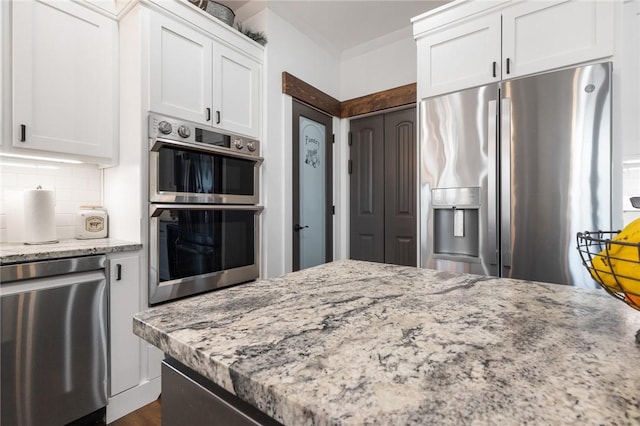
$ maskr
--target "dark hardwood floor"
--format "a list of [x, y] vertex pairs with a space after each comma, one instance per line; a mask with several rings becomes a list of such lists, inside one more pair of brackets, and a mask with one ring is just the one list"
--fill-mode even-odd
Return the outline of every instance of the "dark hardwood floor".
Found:
[[161, 426], [161, 406], [160, 399], [155, 401], [111, 423], [107, 426]]

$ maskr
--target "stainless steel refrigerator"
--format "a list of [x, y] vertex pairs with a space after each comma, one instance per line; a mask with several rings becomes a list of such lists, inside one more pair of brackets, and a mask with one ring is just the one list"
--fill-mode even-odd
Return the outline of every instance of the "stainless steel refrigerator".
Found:
[[420, 257], [422, 267], [589, 287], [595, 286], [578, 255], [575, 238], [578, 231], [611, 229], [611, 63], [602, 63], [511, 80], [423, 100], [419, 105], [421, 234]]

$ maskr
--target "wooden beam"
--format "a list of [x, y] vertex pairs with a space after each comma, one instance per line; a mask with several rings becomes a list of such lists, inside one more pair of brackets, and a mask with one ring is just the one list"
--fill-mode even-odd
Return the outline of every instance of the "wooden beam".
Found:
[[387, 109], [416, 103], [417, 97], [417, 88], [416, 83], [412, 83], [406, 85], [360, 97], [341, 102], [341, 118], [346, 118], [354, 116], [383, 110]]
[[341, 117], [341, 103], [336, 99], [315, 88], [309, 84], [286, 72], [282, 72], [282, 92], [332, 116]]
[[282, 92], [288, 95], [332, 116], [346, 118], [416, 103], [417, 95], [417, 85], [413, 83], [341, 102], [291, 74], [282, 72]]

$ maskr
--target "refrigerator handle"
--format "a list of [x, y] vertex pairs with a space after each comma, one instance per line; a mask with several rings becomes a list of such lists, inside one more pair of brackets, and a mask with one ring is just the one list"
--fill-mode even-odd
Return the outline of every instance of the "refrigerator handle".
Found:
[[511, 171], [510, 167], [511, 163], [511, 103], [510, 98], [502, 98], [500, 115], [501, 119], [500, 138], [500, 189], [501, 193], [500, 201], [501, 223], [501, 262], [503, 268], [511, 268], [511, 175]]
[[498, 135], [497, 130], [498, 115], [497, 106], [497, 100], [490, 100], [488, 103], [488, 133], [487, 137], [488, 145], [488, 182], [487, 199], [488, 231], [488, 249], [487, 260], [490, 265], [494, 266], [498, 266], [497, 247], [497, 165], [497, 139]]

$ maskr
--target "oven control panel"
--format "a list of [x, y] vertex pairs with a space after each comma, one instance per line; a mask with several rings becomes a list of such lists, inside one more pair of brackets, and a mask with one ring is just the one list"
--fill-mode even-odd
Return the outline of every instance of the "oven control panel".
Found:
[[184, 122], [166, 117], [161, 116], [149, 115], [149, 138], [162, 138], [186, 142], [195, 142], [194, 133], [190, 125]]
[[259, 141], [252, 139], [235, 135], [224, 133], [217, 131], [212, 128], [206, 128], [202, 125], [155, 114], [149, 114], [149, 137], [152, 139], [162, 138], [177, 141], [192, 143], [199, 143], [228, 149], [235, 152], [240, 152], [254, 156], [259, 156]]

